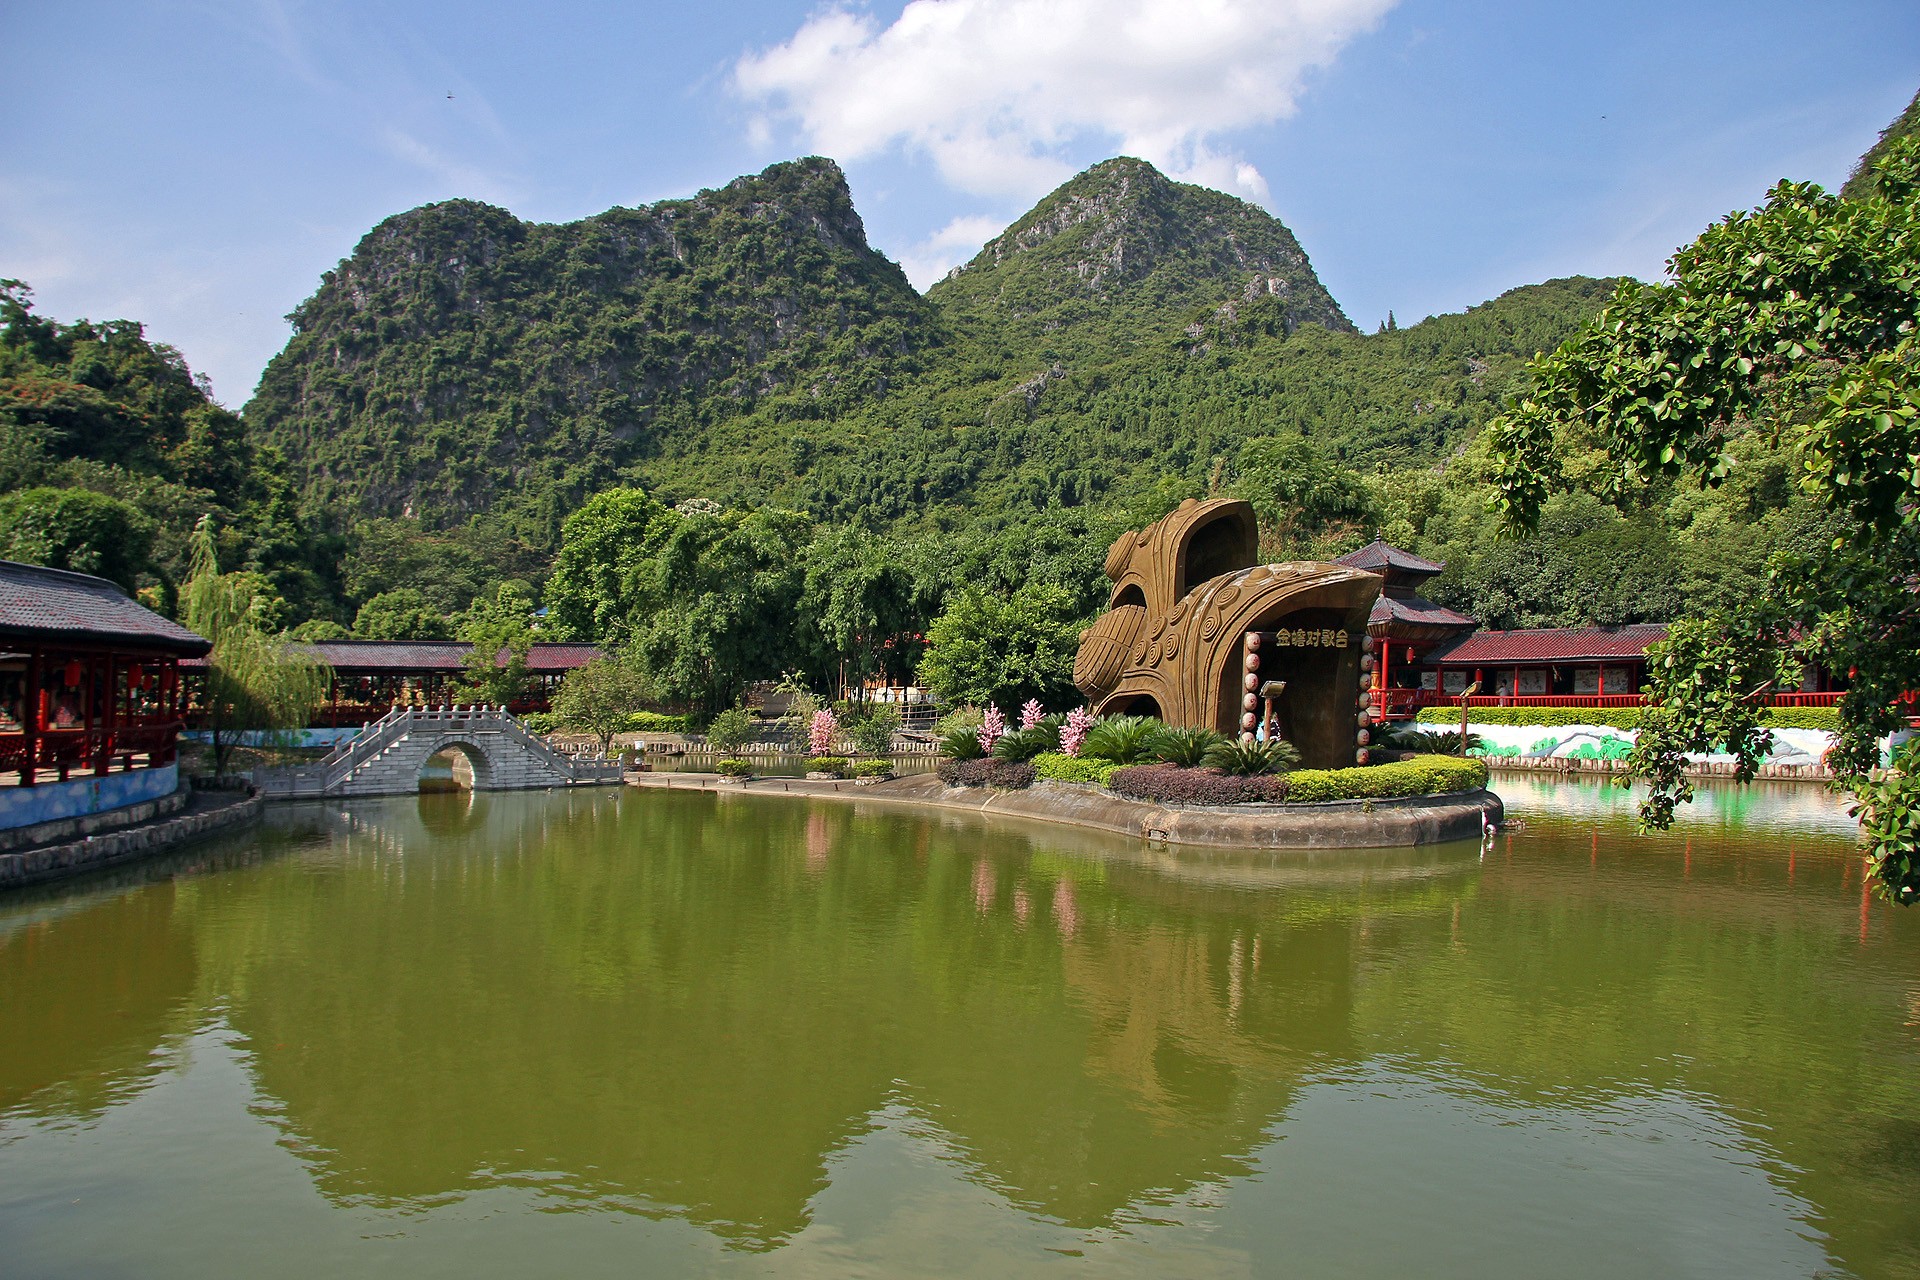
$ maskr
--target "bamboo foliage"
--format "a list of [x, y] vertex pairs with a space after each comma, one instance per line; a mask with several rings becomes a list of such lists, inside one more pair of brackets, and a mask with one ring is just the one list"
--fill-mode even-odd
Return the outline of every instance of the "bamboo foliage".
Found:
[[268, 634], [259, 620], [267, 601], [260, 596], [251, 574], [219, 572], [212, 519], [204, 516], [196, 525], [190, 544], [190, 576], [179, 596], [183, 623], [212, 642], [202, 700], [202, 717], [214, 747], [216, 773], [224, 773], [238, 733], [249, 731], [280, 733], [305, 727], [315, 707], [324, 700], [331, 676], [330, 668]]

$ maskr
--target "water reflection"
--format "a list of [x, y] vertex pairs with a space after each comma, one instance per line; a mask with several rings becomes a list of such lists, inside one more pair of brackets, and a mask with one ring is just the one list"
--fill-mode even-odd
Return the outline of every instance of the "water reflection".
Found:
[[[251, 1123], [271, 1125], [336, 1212], [413, 1215], [479, 1198], [691, 1224], [744, 1253], [811, 1249], [826, 1219], [843, 1236], [893, 1203], [868, 1168], [939, 1200], [945, 1224], [973, 1220], [954, 1187], [973, 1186], [1020, 1215], [991, 1229], [1035, 1249], [1078, 1247], [1153, 1273], [1122, 1241], [1179, 1247], [1183, 1272], [1311, 1253], [1322, 1236], [1351, 1242], [1325, 1269], [1378, 1254], [1381, 1273], [1415, 1266], [1419, 1242], [1376, 1222], [1383, 1187], [1439, 1256], [1508, 1237], [1591, 1241], [1556, 1270], [1619, 1275], [1623, 1258], [1676, 1270], [1649, 1217], [1745, 1223], [1743, 1248], [1789, 1274], [1832, 1264], [1870, 1273], [1920, 1265], [1920, 921], [1860, 900], [1857, 860], [1821, 817], [1750, 823], [1733, 807], [1660, 841], [1629, 838], [1598, 797], [1570, 791], [1510, 798], [1526, 826], [1496, 843], [1365, 855], [1197, 855], [1131, 846], [1092, 834], [721, 793], [456, 794], [275, 811], [291, 852], [255, 866], [0, 917], [0, 1011], [10, 1042], [45, 1046], [0, 1060], [2, 1185], [47, 1168], [18, 1159], [43, 1121], [95, 1117], [155, 1082], [188, 1030], [217, 1022], [254, 1095]], [[0, 1200], [0, 1238], [25, 1228]]]

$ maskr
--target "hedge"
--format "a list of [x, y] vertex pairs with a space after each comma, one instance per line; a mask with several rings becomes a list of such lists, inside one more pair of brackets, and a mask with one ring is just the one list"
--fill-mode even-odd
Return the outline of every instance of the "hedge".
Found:
[[688, 727], [687, 716], [671, 715], [648, 711], [639, 711], [628, 714], [626, 731], [649, 733], [685, 733]]
[[852, 765], [851, 772], [854, 778], [881, 778], [890, 777], [894, 771], [893, 763], [890, 759], [860, 760]]
[[826, 773], [844, 777], [848, 771], [851, 762], [845, 757], [821, 756], [809, 758], [806, 762], [806, 770], [810, 773]]
[[1252, 803], [1279, 803], [1288, 797], [1289, 775], [1231, 775], [1208, 768], [1181, 767], [1169, 764], [1124, 766], [1114, 772], [1108, 785], [1117, 794], [1136, 799], [1165, 803], [1205, 805], [1228, 805]]
[[1035, 780], [1036, 770], [1032, 763], [1014, 763], [989, 757], [975, 760], [943, 760], [937, 767], [938, 775], [947, 785], [963, 787], [990, 786], [1005, 789], [1025, 789]]
[[734, 758], [726, 758], [717, 762], [716, 769], [721, 775], [729, 777], [746, 777], [752, 773], [752, 764], [746, 760]]
[[1107, 786], [1111, 775], [1122, 766], [1107, 761], [1067, 755], [1057, 752], [1047, 752], [1034, 757], [1032, 762], [1038, 778], [1054, 781], [1084, 783]]
[[1287, 803], [1301, 803], [1453, 793], [1484, 788], [1489, 776], [1485, 761], [1428, 755], [1397, 763], [1329, 770], [1296, 770], [1286, 776], [1288, 780]]
[[[1581, 725], [1629, 730], [1640, 729], [1643, 713], [1640, 708], [1476, 707], [1471, 709], [1470, 724], [1488, 725], [1558, 727]], [[1766, 710], [1761, 722], [1768, 727], [1839, 732], [1838, 710], [1832, 707], [1774, 707]], [[1459, 726], [1458, 708], [1429, 707], [1419, 710], [1416, 723]]]

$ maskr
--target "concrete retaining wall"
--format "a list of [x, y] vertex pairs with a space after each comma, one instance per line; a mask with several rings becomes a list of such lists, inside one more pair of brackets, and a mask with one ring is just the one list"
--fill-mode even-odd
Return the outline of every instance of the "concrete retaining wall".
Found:
[[0, 853], [36, 846], [68, 842], [169, 816], [186, 806], [191, 792], [182, 787], [160, 797], [105, 811], [0, 831]]
[[0, 832], [87, 816], [157, 800], [176, 791], [179, 785], [177, 763], [154, 768], [138, 769], [98, 777], [72, 778], [64, 782], [43, 782], [31, 787], [15, 786], [0, 788]]
[[797, 797], [831, 798], [917, 809], [967, 810], [1091, 828], [1167, 844], [1262, 850], [1364, 849], [1405, 847], [1479, 838], [1486, 826], [1503, 819], [1500, 797], [1486, 790], [1451, 795], [1291, 805], [1171, 806], [1128, 799], [1096, 787], [1042, 780], [1023, 790], [947, 787], [935, 774], [917, 774], [874, 785], [777, 779], [730, 783], [713, 775], [648, 773], [627, 775], [628, 785], [650, 789], [711, 789]]
[[220, 831], [239, 827], [257, 819], [265, 802], [259, 794], [235, 795], [231, 803], [179, 814], [140, 825], [59, 844], [0, 855], [0, 891], [76, 875], [169, 850]]

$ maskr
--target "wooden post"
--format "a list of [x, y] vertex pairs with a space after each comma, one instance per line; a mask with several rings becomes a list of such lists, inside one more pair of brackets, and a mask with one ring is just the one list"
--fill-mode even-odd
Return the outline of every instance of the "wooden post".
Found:
[[1462, 692], [1460, 701], [1461, 715], [1459, 738], [1459, 755], [1464, 758], [1467, 751], [1467, 744], [1469, 717], [1469, 705], [1471, 697], [1475, 695], [1480, 686], [1477, 680]]

